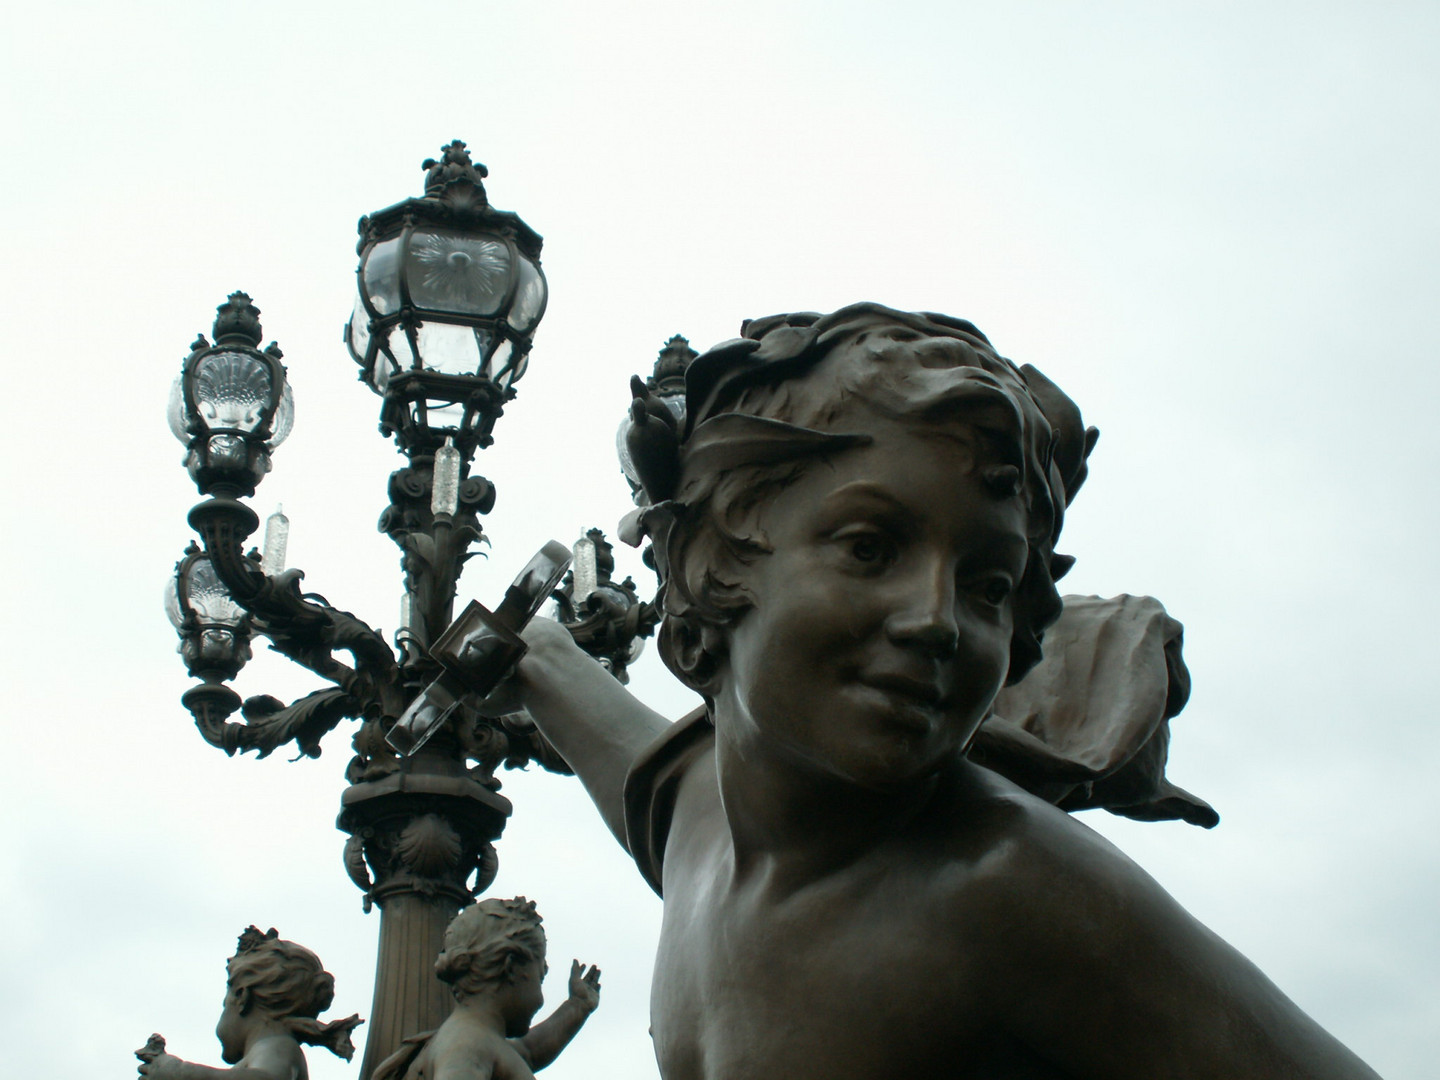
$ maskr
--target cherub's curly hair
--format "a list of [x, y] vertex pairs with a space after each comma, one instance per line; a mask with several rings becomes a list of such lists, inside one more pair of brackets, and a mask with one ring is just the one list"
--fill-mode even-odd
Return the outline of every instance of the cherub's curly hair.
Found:
[[1075, 404], [1034, 367], [1018, 367], [995, 352], [986, 337], [969, 322], [933, 313], [905, 313], [874, 304], [856, 304], [828, 315], [800, 313], [747, 321], [740, 338], [718, 345], [692, 362], [686, 377], [686, 417], [673, 490], [647, 491], [650, 507], [638, 513], [640, 531], [650, 537], [663, 584], [664, 618], [659, 645], [666, 664], [687, 684], [707, 695], [726, 646], [726, 632], [753, 604], [739, 570], [770, 549], [757, 520], [760, 508], [801, 474], [809, 462], [870, 442], [862, 419], [867, 413], [937, 429], [964, 427], [974, 434], [980, 478], [997, 497], [1020, 496], [1027, 510], [1029, 555], [1015, 594], [1009, 682], [1017, 681], [1040, 659], [1040, 638], [1062, 607], [1055, 584], [1074, 560], [1054, 552], [1066, 507], [1086, 476], [1086, 460], [1099, 431], [1085, 428]]
[[274, 927], [265, 933], [251, 925], [239, 937], [236, 954], [227, 963], [227, 984], [231, 990], [248, 990], [249, 1006], [263, 1009], [285, 1025], [300, 1043], [323, 1046], [349, 1061], [355, 1052], [350, 1033], [363, 1022], [357, 1015], [321, 1024], [316, 1018], [333, 1003], [335, 979], [324, 968], [315, 953], [297, 943], [279, 938]]
[[446, 929], [442, 950], [435, 964], [436, 976], [450, 985], [456, 998], [461, 999], [491, 984], [503, 984], [512, 980], [516, 971], [526, 963], [545, 960], [546, 942], [541, 919], [534, 903], [522, 896], [507, 900], [491, 898], [474, 904], [460, 912]]

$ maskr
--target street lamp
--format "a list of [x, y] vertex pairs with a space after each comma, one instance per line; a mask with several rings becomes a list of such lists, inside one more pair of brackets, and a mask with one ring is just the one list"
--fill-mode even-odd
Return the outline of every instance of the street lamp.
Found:
[[165, 598], [166, 611], [182, 640], [180, 650], [191, 674], [200, 677], [232, 678], [250, 658], [248, 613], [231, 598], [206, 555], [192, 541], [167, 587]]
[[247, 294], [235, 291], [219, 309], [213, 329], [214, 345], [199, 335], [173, 385], [168, 415], [172, 432], [187, 445], [186, 467], [201, 490], [249, 496], [270, 468], [270, 452], [288, 436], [293, 422], [293, 400], [281, 360], [283, 354], [275, 342], [262, 352], [257, 346], [262, 338], [259, 313]]
[[[382, 912], [375, 990], [361, 1075], [365, 1077], [409, 1035], [438, 1027], [450, 1010], [450, 993], [432, 974], [444, 929], [456, 912], [492, 882], [498, 867], [494, 846], [512, 809], [493, 773], [531, 761], [564, 773], [569, 767], [534, 729], [482, 717], [472, 697], [459, 697], [420, 741], [396, 739], [409, 753], [398, 753], [386, 739], [426, 687], [442, 679], [458, 578], [495, 498], [494, 487], [469, 469], [522, 376], [547, 297], [539, 236], [516, 215], [491, 208], [481, 182], [487, 173], [457, 140], [425, 164], [425, 194], [360, 219], [358, 297], [344, 337], [365, 381], [381, 396], [380, 427], [408, 458], [388, 479], [389, 503], [378, 526], [401, 547], [404, 590], [395, 648], [361, 619], [301, 590], [302, 571], [283, 568], [284, 516], [272, 516], [264, 555], [243, 550], [260, 519], [244, 502], [269, 470], [271, 453], [289, 432], [295, 410], [278, 346], [261, 349], [260, 313], [246, 293], [233, 293], [218, 310], [211, 343], [202, 336], [193, 345], [172, 393], [169, 424], [186, 447], [186, 467], [204, 498], [188, 515], [202, 542], [186, 550], [166, 597], [194, 685], [182, 698], [205, 739], [230, 754], [252, 750], [263, 756], [292, 741], [305, 756], [319, 756], [321, 739], [347, 718], [359, 719], [338, 824], [349, 836], [343, 859], [350, 877]], [[623, 677], [625, 663], [657, 621], [654, 607], [639, 601], [632, 582], [613, 585], [603, 537], [594, 534], [557, 596], [579, 642]], [[288, 704], [266, 694], [242, 700], [228, 685], [249, 658], [252, 633], [333, 684]], [[528, 614], [559, 573], [553, 556], [549, 572], [518, 581], [494, 615]], [[519, 608], [510, 598], [524, 585], [532, 593]]]
[[461, 452], [491, 443], [493, 425], [526, 367], [533, 333], [544, 312], [548, 289], [540, 265], [541, 237], [513, 213], [493, 210], [482, 184], [488, 170], [473, 164], [463, 142], [457, 140], [443, 148], [441, 161], [426, 160], [425, 197], [407, 200], [361, 219], [357, 298], [345, 339], [368, 384], [384, 398], [380, 427], [408, 454], [432, 452], [450, 438]]

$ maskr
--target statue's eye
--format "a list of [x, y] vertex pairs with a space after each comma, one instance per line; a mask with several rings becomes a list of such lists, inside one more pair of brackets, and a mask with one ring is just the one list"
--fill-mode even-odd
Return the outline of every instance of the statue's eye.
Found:
[[872, 534], [865, 534], [850, 539], [850, 555], [858, 562], [870, 565], [887, 563], [892, 558], [893, 546], [883, 537]]
[[982, 596], [987, 603], [996, 606], [1003, 604], [1011, 595], [1013, 590], [1010, 580], [1004, 577], [994, 577], [985, 582], [982, 588]]

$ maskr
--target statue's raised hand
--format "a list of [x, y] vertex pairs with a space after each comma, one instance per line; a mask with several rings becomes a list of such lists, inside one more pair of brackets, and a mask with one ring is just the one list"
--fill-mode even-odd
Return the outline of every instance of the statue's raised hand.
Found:
[[570, 999], [590, 1013], [598, 1007], [600, 999], [600, 969], [592, 964], [588, 969], [577, 960], [572, 960], [568, 989]]
[[144, 1058], [138, 1068], [138, 1074], [150, 1080], [178, 1080], [183, 1074], [186, 1061], [168, 1053], [163, 1052], [151, 1057]]

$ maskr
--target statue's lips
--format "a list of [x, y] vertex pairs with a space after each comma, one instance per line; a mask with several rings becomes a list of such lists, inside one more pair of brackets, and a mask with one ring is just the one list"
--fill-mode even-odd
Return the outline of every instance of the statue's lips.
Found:
[[857, 681], [860, 686], [875, 693], [890, 705], [900, 707], [887, 710], [887, 720], [897, 726], [921, 732], [930, 730], [936, 712], [944, 702], [945, 694], [937, 681], [899, 672], [864, 673]]
[[899, 672], [868, 672], [861, 675], [858, 680], [863, 685], [895, 695], [912, 699], [918, 703], [928, 705], [937, 705], [943, 700], [944, 694], [938, 681], [920, 676]]

